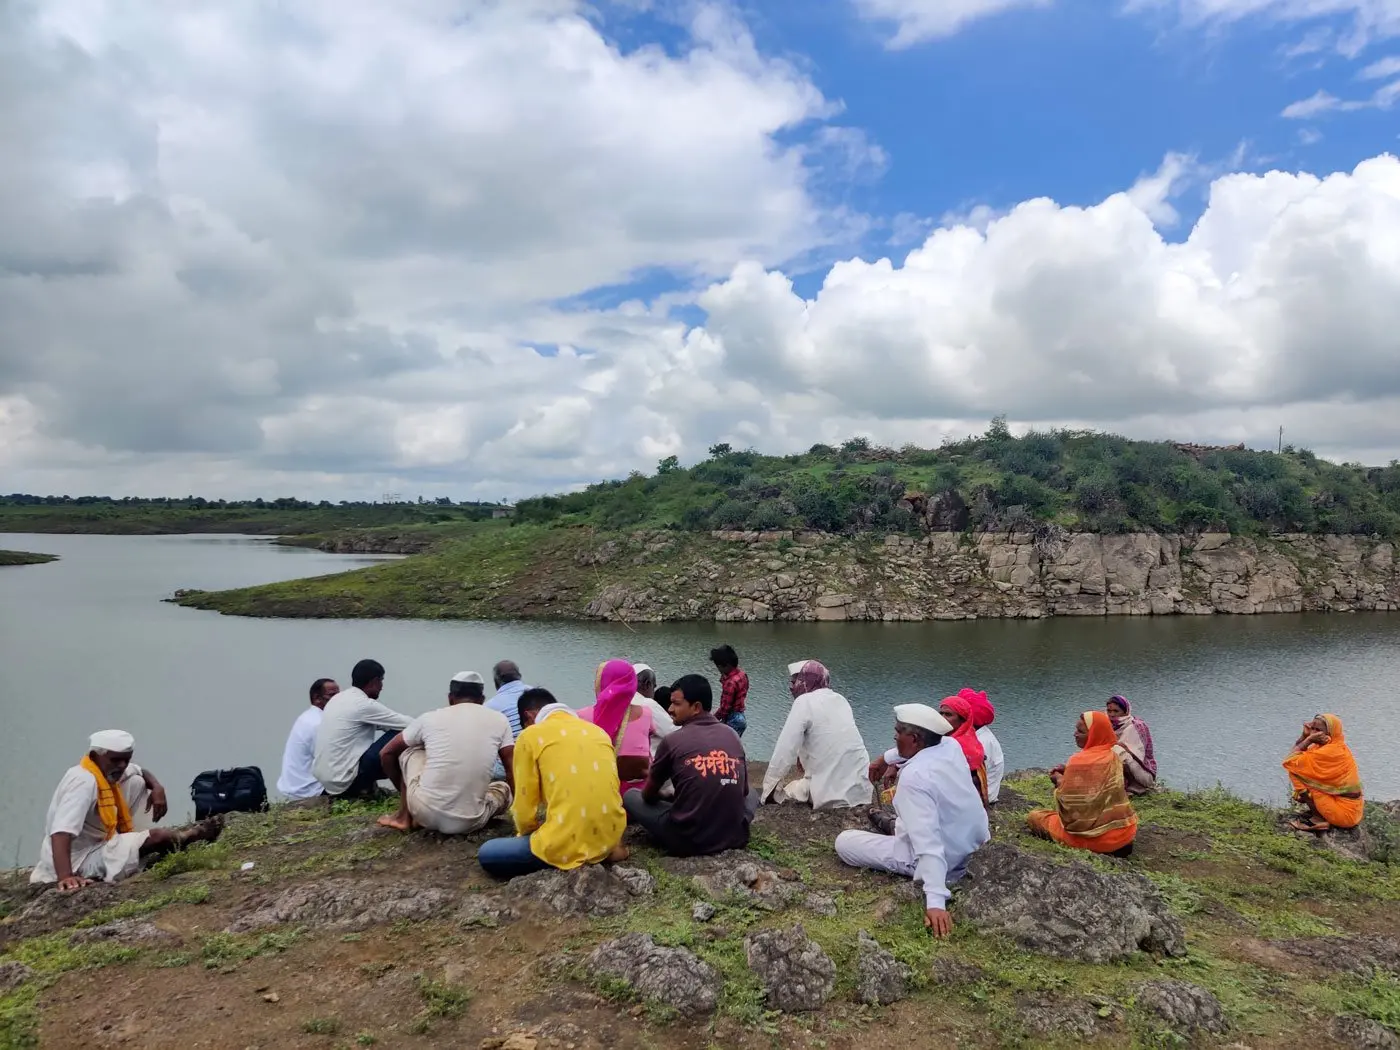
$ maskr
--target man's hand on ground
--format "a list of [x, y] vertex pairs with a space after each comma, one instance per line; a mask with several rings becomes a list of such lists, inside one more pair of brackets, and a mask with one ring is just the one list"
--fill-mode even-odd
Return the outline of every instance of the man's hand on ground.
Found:
[[77, 875], [71, 875], [58, 881], [58, 889], [63, 892], [73, 892], [84, 887], [91, 885], [93, 880]]
[[931, 935], [936, 938], [944, 938], [951, 934], [953, 926], [951, 917], [945, 909], [935, 908], [926, 908], [925, 924]]

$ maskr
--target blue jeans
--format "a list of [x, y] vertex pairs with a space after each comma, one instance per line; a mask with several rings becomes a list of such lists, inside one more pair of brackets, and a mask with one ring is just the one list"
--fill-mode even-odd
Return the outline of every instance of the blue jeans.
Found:
[[552, 866], [536, 857], [531, 851], [529, 836], [493, 838], [483, 843], [479, 848], [478, 860], [484, 871], [497, 878], [508, 879], [548, 869]]
[[735, 712], [726, 718], [725, 723], [741, 737], [744, 733], [747, 724], [745, 712]]

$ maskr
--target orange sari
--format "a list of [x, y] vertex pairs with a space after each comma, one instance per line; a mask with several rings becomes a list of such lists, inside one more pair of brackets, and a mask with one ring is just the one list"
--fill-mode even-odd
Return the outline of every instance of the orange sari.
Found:
[[1361, 780], [1354, 756], [1345, 742], [1345, 732], [1340, 719], [1336, 715], [1326, 714], [1321, 716], [1327, 724], [1330, 742], [1312, 746], [1307, 751], [1291, 754], [1282, 763], [1289, 776], [1296, 798], [1310, 801], [1322, 819], [1334, 827], [1345, 829], [1354, 828], [1361, 822], [1364, 812]]
[[1093, 710], [1081, 716], [1088, 729], [1088, 738], [1083, 748], [1068, 759], [1061, 782], [1055, 793], [1055, 810], [1034, 810], [1026, 817], [1032, 831], [1069, 847], [1086, 849], [1098, 853], [1115, 853], [1134, 842], [1138, 821], [1126, 791], [1122, 762], [1113, 750], [1118, 738], [1106, 712]]

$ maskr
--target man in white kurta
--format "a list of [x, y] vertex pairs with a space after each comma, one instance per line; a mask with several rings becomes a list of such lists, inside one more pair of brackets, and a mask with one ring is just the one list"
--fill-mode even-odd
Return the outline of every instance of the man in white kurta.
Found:
[[[984, 726], [976, 730], [976, 735], [984, 750], [987, 781], [987, 798], [989, 805], [998, 802], [1000, 785], [1004, 777], [1005, 767], [1004, 753], [999, 741], [989, 726]], [[900, 755], [897, 748], [891, 748], [883, 754], [883, 766], [877, 762], [871, 769], [871, 779], [878, 781], [887, 768], [902, 768], [905, 761]]]
[[[61, 890], [72, 891], [96, 881], [115, 882], [139, 871], [142, 856], [184, 847], [192, 841], [217, 839], [223, 820], [216, 817], [186, 828], [173, 830], [152, 827], [167, 813], [165, 790], [153, 774], [131, 761], [135, 740], [123, 730], [106, 730], [92, 735], [86, 759], [66, 772], [55, 791], [48, 810], [40, 857], [29, 877], [32, 884], [57, 884]], [[107, 788], [121, 795], [131, 823], [123, 828], [115, 811], [110, 814], [115, 824], [110, 827], [103, 820], [98, 797]]]
[[962, 876], [970, 855], [990, 838], [988, 818], [979, 793], [970, 776], [962, 750], [944, 738], [953, 729], [937, 710], [921, 703], [896, 706], [896, 740], [901, 754], [905, 757], [894, 802], [896, 819], [894, 835], [849, 830], [838, 835], [835, 845], [839, 858], [849, 866], [872, 868], [915, 878], [924, 888], [927, 926], [935, 936], [947, 936], [952, 926], [947, 910], [950, 885]]
[[650, 748], [653, 759], [662, 740], [678, 729], [667, 708], [656, 701], [654, 697], [657, 687], [656, 673], [650, 666], [643, 663], [638, 663], [633, 665], [637, 678], [637, 691], [632, 703], [650, 711], [652, 718], [652, 730]]
[[[867, 778], [869, 756], [846, 698], [829, 687], [829, 673], [818, 661], [804, 661], [789, 666], [793, 705], [773, 751], [761, 791], [762, 800], [808, 802], [816, 809], [857, 807], [871, 803], [871, 788]], [[803, 774], [800, 779], [786, 783], [799, 763]]]
[[323, 795], [324, 789], [313, 773], [316, 741], [326, 703], [340, 691], [337, 683], [332, 679], [320, 678], [313, 683], [309, 691], [310, 704], [295, 720], [285, 745], [281, 771], [276, 786], [281, 795], [293, 800], [302, 800]]
[[390, 709], [379, 702], [385, 675], [384, 667], [375, 660], [360, 660], [352, 670], [352, 687], [339, 693], [327, 702], [317, 734], [312, 771], [327, 795], [335, 797], [372, 797], [383, 776], [380, 755], [384, 746], [410, 723], [410, 718]]

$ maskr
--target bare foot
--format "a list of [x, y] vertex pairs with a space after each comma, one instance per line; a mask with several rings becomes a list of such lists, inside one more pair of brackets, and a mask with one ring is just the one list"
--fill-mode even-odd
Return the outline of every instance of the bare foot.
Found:
[[1318, 833], [1332, 830], [1330, 824], [1321, 821], [1311, 822], [1306, 822], [1302, 820], [1290, 820], [1288, 823], [1289, 827], [1296, 831]]
[[604, 859], [604, 863], [611, 864], [616, 864], [626, 861], [630, 856], [630, 850], [626, 846], [619, 843]]
[[381, 816], [377, 821], [378, 826], [400, 831], [410, 831], [413, 826], [411, 817], [402, 813]]

